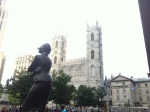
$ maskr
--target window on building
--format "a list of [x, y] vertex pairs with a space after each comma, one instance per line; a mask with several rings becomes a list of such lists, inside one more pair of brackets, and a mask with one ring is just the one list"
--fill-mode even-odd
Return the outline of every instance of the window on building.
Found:
[[91, 36], [91, 41], [94, 41], [94, 33], [92, 31]]
[[149, 94], [149, 90], [146, 90], [146, 94]]
[[116, 90], [116, 93], [119, 94], [119, 90]]
[[55, 48], [58, 48], [58, 41], [56, 41], [55, 46]]
[[147, 85], [149, 84], [145, 84], [145, 87], [149, 86]]
[[120, 100], [120, 96], [118, 94], [117, 96], [117, 100]]
[[142, 96], [139, 96], [139, 101], [142, 101]]
[[116, 82], [116, 85], [119, 85], [119, 82]]
[[122, 85], [125, 85], [125, 82], [122, 82]]
[[147, 101], [150, 101], [150, 96], [147, 96]]
[[137, 90], [140, 91], [137, 93], [142, 94], [141, 90]]
[[126, 88], [123, 88], [123, 93], [126, 93]]
[[112, 88], [111, 90], [111, 96], [112, 94]]
[[91, 59], [94, 59], [94, 50], [91, 50]]
[[123, 96], [124, 100], [125, 102], [126, 100], [126, 95]]
[[91, 67], [91, 76], [94, 77], [95, 75], [95, 69], [93, 65]]
[[55, 55], [54, 60], [54, 64], [58, 63], [57, 62], [57, 57]]
[[141, 87], [141, 85], [139, 84], [136, 86]]
[[98, 34], [99, 40], [100, 42], [100, 34]]

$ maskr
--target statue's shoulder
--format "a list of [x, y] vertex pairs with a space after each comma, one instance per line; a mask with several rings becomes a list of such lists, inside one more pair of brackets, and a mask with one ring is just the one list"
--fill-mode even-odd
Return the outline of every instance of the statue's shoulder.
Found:
[[41, 57], [41, 56], [42, 55], [38, 54], [34, 56], [36, 57], [34, 58]]
[[42, 55], [35, 55], [34, 58], [34, 60], [38, 60], [41, 56]]

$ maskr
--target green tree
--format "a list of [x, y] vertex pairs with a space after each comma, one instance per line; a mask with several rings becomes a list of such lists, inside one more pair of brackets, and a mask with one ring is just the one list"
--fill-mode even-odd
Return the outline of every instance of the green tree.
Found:
[[[105, 100], [102, 100], [106, 95], [106, 91], [104, 87], [100, 87], [100, 86], [97, 88], [93, 87], [89, 87], [85, 85], [80, 85], [77, 91], [77, 105], [80, 106], [96, 106], [98, 105], [104, 107], [106, 106], [106, 104]], [[99, 99], [101, 99], [101, 100], [100, 102]]]
[[0, 98], [1, 98], [3, 91], [3, 86], [4, 85], [0, 84]]
[[106, 105], [106, 101], [105, 103], [104, 97], [105, 97], [107, 93], [105, 87], [101, 86], [100, 85], [97, 89], [97, 94], [99, 101], [98, 100], [99, 103], [97, 104], [101, 107], [106, 107], [104, 108], [108, 107]]
[[73, 92], [75, 91], [75, 87], [74, 86], [69, 84], [71, 81], [71, 76], [68, 75], [63, 72], [63, 70], [60, 70], [57, 74], [56, 72], [52, 74], [53, 83], [52, 84], [52, 88], [50, 96], [50, 100], [53, 100], [54, 103], [59, 104], [68, 104], [72, 98], [73, 96]]
[[80, 85], [77, 91], [77, 105], [80, 106], [96, 106], [98, 102], [97, 93], [97, 92], [96, 88], [92, 87], [89, 87], [85, 85], [81, 85], [81, 87]]
[[12, 103], [19, 104], [17, 103], [22, 104], [23, 101], [27, 95], [33, 83], [33, 79], [26, 70], [22, 70], [21, 72], [16, 72], [16, 73], [13, 78], [9, 79], [9, 80], [13, 82], [10, 84], [9, 83], [6, 85], [8, 90], [9, 98], [10, 102]]

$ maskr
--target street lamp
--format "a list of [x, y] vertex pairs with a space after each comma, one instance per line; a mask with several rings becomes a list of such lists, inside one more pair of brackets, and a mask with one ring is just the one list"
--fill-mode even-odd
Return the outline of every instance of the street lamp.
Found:
[[[102, 111], [102, 90], [100, 88], [100, 99], [99, 97], [100, 107]], [[99, 109], [99, 104], [98, 106], [98, 111]], [[101, 112], [101, 111], [100, 110], [100, 112]]]
[[[99, 87], [99, 91], [98, 98], [99, 96], [98, 107], [98, 112], [99, 112], [99, 109], [100, 108], [102, 109], [102, 89], [100, 85], [100, 81], [96, 80], [98, 84], [97, 84]], [[99, 106], [99, 102], [100, 103], [100, 107]], [[101, 112], [101, 109], [100, 111]]]
[[111, 112], [111, 111], [112, 100], [110, 100], [110, 80], [107, 80], [107, 77], [105, 77], [104, 84], [104, 86], [106, 90], [106, 95], [107, 107], [108, 111]]
[[[105, 98], [106, 96], [107, 107], [109, 111], [110, 112], [111, 112], [111, 105], [110, 107], [111, 103], [109, 106], [110, 100], [109, 101], [110, 97], [109, 94], [110, 96], [109, 92], [110, 94], [110, 83], [107, 79], [106, 77], [104, 81], [102, 80], [96, 80], [98, 86], [101, 87], [105, 88], [102, 90], [102, 88], [100, 88], [99, 92], [100, 91], [99, 97], [100, 96], [99, 100], [101, 109], [102, 107], [102, 98], [105, 94], [106, 95]], [[98, 106], [99, 106], [99, 105], [98, 104]]]
[[130, 100], [128, 98], [128, 102], [129, 112], [130, 112]]

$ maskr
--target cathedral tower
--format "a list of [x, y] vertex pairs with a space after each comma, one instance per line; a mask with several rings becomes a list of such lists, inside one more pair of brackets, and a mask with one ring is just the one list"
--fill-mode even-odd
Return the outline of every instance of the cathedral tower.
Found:
[[98, 22], [96, 22], [96, 26], [89, 27], [87, 24], [87, 34], [86, 51], [86, 57], [87, 61], [86, 70], [88, 75], [87, 78], [87, 85], [92, 86], [96, 86], [98, 81], [99, 84], [103, 84], [103, 63], [102, 46], [102, 37], [101, 28], [102, 27], [98, 26]]
[[103, 80], [103, 65], [102, 46], [102, 39], [101, 28], [98, 24], [98, 22], [96, 22], [96, 25], [91, 27], [90, 28], [87, 24], [87, 28], [86, 33], [87, 33], [86, 38], [86, 57], [76, 59], [66, 60], [66, 39], [64, 36], [60, 35], [55, 36], [53, 39], [52, 49], [51, 54], [52, 64], [51, 73], [54, 71], [58, 72], [58, 70], [62, 69], [64, 72], [72, 77], [71, 80], [71, 84], [72, 84], [77, 88], [81, 85], [85, 85], [93, 87], [97, 87], [97, 84], [103, 85], [104, 81]]
[[66, 59], [66, 38], [62, 35], [58, 35], [54, 37], [53, 40], [52, 48], [51, 55], [52, 63], [53, 67], [53, 71], [58, 71], [61, 67], [61, 66], [64, 62]]

